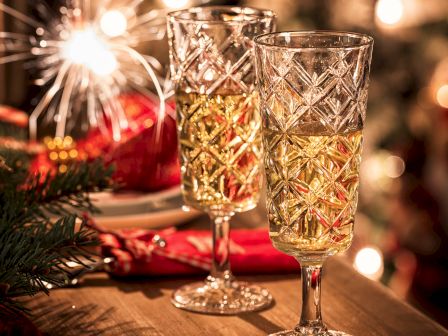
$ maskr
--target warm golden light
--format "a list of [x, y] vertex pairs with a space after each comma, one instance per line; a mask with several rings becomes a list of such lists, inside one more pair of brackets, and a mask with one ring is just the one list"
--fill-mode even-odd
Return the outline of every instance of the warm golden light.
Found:
[[55, 137], [54, 140], [55, 145], [60, 148], [63, 148], [63, 141], [61, 137]]
[[393, 25], [398, 23], [402, 19], [404, 11], [404, 8], [402, 0], [378, 0], [375, 7], [375, 13], [377, 18], [383, 23], [389, 25]]
[[78, 156], [78, 151], [75, 149], [71, 149], [69, 153], [70, 158], [74, 159], [75, 158]]
[[357, 252], [354, 263], [354, 266], [357, 270], [359, 272], [365, 276], [374, 280], [378, 280], [381, 276], [383, 272], [384, 267], [383, 263], [383, 259], [381, 251], [375, 247], [364, 247]]
[[448, 108], [448, 84], [444, 84], [446, 85], [443, 85], [437, 90], [436, 97], [437, 102], [441, 107]]
[[50, 160], [55, 161], [58, 159], [58, 153], [56, 152], [50, 152], [49, 156]]
[[65, 146], [70, 146], [73, 142], [73, 138], [69, 136], [65, 136], [63, 140], [64, 147]]
[[127, 26], [127, 20], [125, 16], [121, 11], [117, 10], [110, 10], [103, 14], [100, 21], [100, 26], [102, 31], [108, 36], [113, 37], [119, 36], [126, 32]]
[[68, 158], [68, 154], [67, 151], [64, 150], [60, 152], [59, 155], [59, 159], [62, 160], [66, 160]]
[[71, 36], [64, 45], [62, 49], [62, 56], [75, 64], [83, 65], [96, 74], [101, 76], [108, 75], [115, 71], [117, 69], [118, 65], [117, 61], [114, 55], [109, 49], [105, 42], [100, 39], [93, 29], [89, 27], [83, 30], [74, 31]]
[[394, 180], [402, 176], [406, 168], [406, 164], [403, 158], [385, 150], [381, 150], [372, 154], [363, 161], [361, 165], [361, 172], [362, 180], [366, 182], [372, 189], [384, 192], [391, 192], [391, 187], [395, 184]]

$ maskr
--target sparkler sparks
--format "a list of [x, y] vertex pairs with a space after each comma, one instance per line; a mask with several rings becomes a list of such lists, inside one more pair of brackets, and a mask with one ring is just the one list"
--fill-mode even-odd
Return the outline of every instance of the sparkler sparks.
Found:
[[[158, 96], [160, 121], [164, 120], [167, 91], [164, 87], [165, 77], [161, 75], [162, 66], [155, 57], [139, 53], [136, 48], [140, 43], [162, 39], [165, 33], [165, 9], [153, 10], [140, 16], [135, 11], [144, 0], [127, 0], [117, 8], [112, 7], [110, 0], [103, 0], [93, 6], [89, 0], [80, 0], [71, 2], [61, 7], [57, 15], [52, 15], [45, 1], [41, 0], [36, 3], [35, 8], [41, 17], [42, 21], [28, 16], [0, 2], [0, 10], [31, 27], [34, 31], [33, 36], [12, 32], [0, 32], [0, 64], [24, 60], [29, 62], [39, 72], [34, 84], [48, 88], [30, 116], [30, 137], [36, 140], [38, 120], [42, 119], [43, 123], [56, 122], [56, 137], [62, 138], [75, 127], [80, 113], [85, 113], [90, 126], [97, 127], [106, 132], [110, 124], [113, 139], [118, 142], [121, 137], [121, 130], [128, 127], [126, 116], [117, 97], [124, 92], [132, 90], [151, 96]], [[148, 87], [152, 82], [156, 95]]]

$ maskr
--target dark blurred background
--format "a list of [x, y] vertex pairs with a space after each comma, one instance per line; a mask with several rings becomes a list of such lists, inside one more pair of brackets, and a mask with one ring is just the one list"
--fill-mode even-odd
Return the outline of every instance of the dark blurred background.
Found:
[[[247, 0], [243, 1], [212, 1], [211, 4], [245, 5], [274, 10], [278, 16], [278, 30], [334, 29], [362, 32], [373, 36], [375, 40], [365, 138], [358, 217], [356, 224], [356, 239], [348, 254], [357, 270], [367, 276], [388, 286], [399, 297], [405, 299], [447, 327], [448, 323], [448, 61], [448, 0]], [[0, 103], [30, 111], [40, 90], [30, 83], [29, 72], [25, 71], [26, 64], [17, 62], [0, 67]], [[22, 31], [26, 28], [0, 12], [0, 31]], [[190, 5], [188, 0], [147, 1], [148, 8], [165, 6], [173, 8]], [[26, 13], [32, 13], [32, 1], [20, 0], [1, 1]], [[157, 46], [159, 57], [167, 61], [167, 45], [163, 43]], [[60, 2], [49, 0], [50, 6], [57, 8]]]

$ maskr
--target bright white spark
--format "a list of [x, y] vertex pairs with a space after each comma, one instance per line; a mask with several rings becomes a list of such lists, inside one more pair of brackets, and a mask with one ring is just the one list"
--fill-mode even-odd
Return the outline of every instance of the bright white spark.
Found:
[[86, 29], [73, 31], [70, 37], [63, 45], [61, 49], [62, 57], [70, 61], [75, 64], [83, 65], [85, 66], [96, 74], [102, 76], [109, 75], [117, 69], [118, 65], [117, 61], [114, 55], [110, 50], [105, 42], [101, 40], [91, 27], [87, 27]]

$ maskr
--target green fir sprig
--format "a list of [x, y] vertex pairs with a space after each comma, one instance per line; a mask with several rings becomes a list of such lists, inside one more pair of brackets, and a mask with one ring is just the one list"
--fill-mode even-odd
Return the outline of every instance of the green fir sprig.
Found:
[[[105, 167], [101, 161], [74, 164], [64, 173], [30, 176], [23, 167], [27, 167], [25, 158], [18, 153], [9, 153], [0, 166], [0, 313], [28, 312], [17, 298], [42, 292], [48, 293], [48, 285], [55, 287], [62, 286], [69, 271], [68, 262], [82, 263], [93, 255], [88, 248], [99, 244], [94, 231], [87, 225], [86, 219], [81, 215], [85, 212], [97, 212], [89, 197], [89, 193], [109, 188], [113, 185], [111, 181], [112, 167]], [[21, 164], [17, 166], [17, 160], [21, 160]]]

